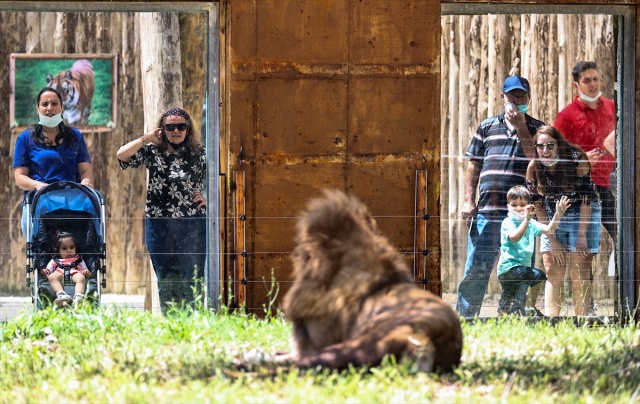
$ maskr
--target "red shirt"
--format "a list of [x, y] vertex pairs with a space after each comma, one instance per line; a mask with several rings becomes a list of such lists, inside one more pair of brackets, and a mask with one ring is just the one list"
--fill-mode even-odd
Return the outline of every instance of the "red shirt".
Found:
[[615, 159], [604, 147], [603, 143], [608, 134], [615, 130], [615, 107], [613, 101], [601, 96], [598, 100], [598, 105], [596, 109], [592, 109], [580, 101], [576, 96], [574, 101], [559, 112], [555, 120], [554, 125], [563, 135], [567, 140], [578, 145], [586, 152], [599, 147], [604, 153], [591, 170], [591, 174], [593, 181], [596, 185], [608, 188], [610, 187], [610, 175], [614, 167]]

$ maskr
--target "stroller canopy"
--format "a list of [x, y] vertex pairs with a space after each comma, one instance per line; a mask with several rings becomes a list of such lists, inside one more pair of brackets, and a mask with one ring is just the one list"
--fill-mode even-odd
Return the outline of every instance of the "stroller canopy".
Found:
[[70, 182], [62, 181], [45, 186], [37, 192], [33, 198], [33, 202], [31, 206], [31, 215], [33, 222], [33, 235], [38, 234], [39, 220], [37, 219], [59, 214], [69, 214], [72, 220], [74, 212], [82, 212], [86, 215], [94, 219], [93, 222], [97, 236], [102, 236], [102, 230], [100, 225], [101, 213], [101, 195], [92, 189], [76, 183]]

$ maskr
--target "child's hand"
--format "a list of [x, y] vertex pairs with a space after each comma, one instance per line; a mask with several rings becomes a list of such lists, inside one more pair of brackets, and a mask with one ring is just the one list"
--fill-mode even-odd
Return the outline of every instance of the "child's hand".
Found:
[[46, 268], [45, 268], [41, 270], [41, 273], [46, 277], [48, 277], [50, 275], [50, 271]]
[[556, 211], [561, 217], [571, 205], [567, 196], [563, 196], [558, 200], [556, 202]]
[[528, 220], [532, 219], [535, 214], [536, 210], [536, 206], [532, 204], [530, 204], [525, 207], [526, 217]]
[[85, 269], [82, 271], [82, 275], [86, 277], [84, 278], [89, 278], [91, 275], [91, 273], [89, 269]]

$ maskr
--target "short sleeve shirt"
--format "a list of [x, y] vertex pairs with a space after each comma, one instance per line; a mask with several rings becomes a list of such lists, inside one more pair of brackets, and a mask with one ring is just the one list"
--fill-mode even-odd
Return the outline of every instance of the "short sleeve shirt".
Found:
[[498, 275], [502, 275], [515, 266], [525, 266], [530, 267], [532, 262], [532, 257], [535, 246], [535, 237], [541, 235], [545, 227], [534, 219], [531, 219], [523, 236], [517, 243], [509, 239], [508, 234], [520, 225], [521, 221], [508, 217], [503, 220], [501, 228], [501, 241], [500, 256], [497, 269]]
[[563, 135], [567, 140], [578, 145], [586, 152], [599, 148], [605, 153], [594, 165], [591, 172], [591, 176], [595, 185], [610, 188], [610, 175], [615, 165], [615, 157], [607, 152], [604, 146], [604, 140], [615, 128], [615, 106], [612, 100], [600, 96], [597, 108], [593, 109], [587, 106], [576, 97], [573, 102], [564, 108], [556, 117], [554, 125]]
[[202, 216], [206, 215], [206, 207], [197, 208], [197, 204], [193, 202], [194, 194], [199, 193], [204, 196], [204, 181], [206, 170], [206, 157], [204, 149], [200, 145], [194, 153], [183, 147], [172, 153], [166, 150], [161, 150], [154, 145], [145, 145], [127, 162], [119, 161], [123, 169], [130, 167], [146, 166], [149, 171], [149, 177], [145, 210], [147, 216], [154, 218], [165, 217], [172, 218]]
[[88, 150], [82, 134], [78, 130], [71, 128], [75, 140], [71, 145], [66, 141], [59, 145], [55, 146], [42, 145], [35, 142], [32, 137], [32, 129], [24, 130], [17, 138], [15, 148], [13, 166], [14, 168], [25, 167], [29, 169], [29, 177], [37, 181], [48, 183], [60, 181], [67, 181], [78, 182], [80, 181], [77, 165], [84, 162], [91, 162]]
[[[545, 209], [549, 218], [553, 217], [555, 213], [555, 207], [556, 201], [560, 199], [563, 195], [567, 196], [571, 205], [566, 212], [568, 214], [579, 214], [582, 203], [581, 194], [577, 188], [578, 178], [570, 182], [576, 186], [572, 192], [564, 192], [554, 193], [550, 192], [543, 196], [545, 203]], [[558, 185], [556, 180], [547, 167], [542, 166], [542, 171], [541, 180], [544, 181], [545, 188], [552, 189]], [[583, 155], [581, 150], [575, 149], [570, 149], [569, 154], [572, 162], [569, 166], [569, 170], [575, 172]], [[589, 191], [587, 196], [589, 201], [599, 201], [600, 199], [598, 191], [591, 178], [587, 177], [587, 187]], [[535, 188], [531, 187], [530, 192], [535, 192]]]
[[[525, 185], [526, 170], [530, 160], [524, 155], [517, 132], [508, 129], [503, 114], [484, 120], [477, 129], [465, 154], [470, 160], [480, 162], [482, 166], [479, 181], [479, 190], [478, 211], [483, 213], [500, 211], [505, 216], [507, 211], [507, 193], [510, 188], [517, 185]], [[533, 136], [544, 123], [525, 114], [526, 125], [530, 135]]]

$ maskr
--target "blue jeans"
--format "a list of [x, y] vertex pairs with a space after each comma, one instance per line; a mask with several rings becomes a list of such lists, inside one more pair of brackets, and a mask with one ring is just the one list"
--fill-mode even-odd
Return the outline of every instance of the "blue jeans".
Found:
[[[203, 285], [207, 249], [206, 230], [206, 217], [162, 218], [154, 218], [146, 217], [145, 226], [145, 235], [147, 248], [158, 280], [159, 297], [162, 310], [166, 312], [170, 302], [190, 304], [194, 301], [194, 275], [198, 280], [200, 289]], [[202, 294], [202, 290], [197, 292]]]
[[509, 313], [516, 312], [526, 306], [526, 296], [528, 288], [536, 285], [546, 280], [547, 278], [545, 273], [538, 269], [525, 266], [515, 266], [505, 273], [498, 276], [500, 282], [502, 287], [502, 292], [498, 307], [498, 312]]
[[458, 297], [455, 310], [463, 317], [474, 317], [479, 315], [485, 293], [487, 289], [491, 272], [499, 255], [500, 239], [500, 231], [502, 220], [506, 217], [506, 213], [497, 212], [493, 215], [477, 214], [469, 228], [467, 258], [463, 278], [458, 287]]
[[[555, 238], [567, 249], [572, 252], [577, 252], [578, 233], [580, 222], [580, 216], [579, 212], [567, 212], [562, 217], [558, 227], [555, 232]], [[601, 227], [601, 202], [592, 202], [591, 207], [591, 219], [587, 229], [586, 239], [589, 252], [597, 255], [600, 251]], [[551, 245], [548, 236], [543, 234], [540, 239], [540, 252], [547, 252], [551, 251]]]

